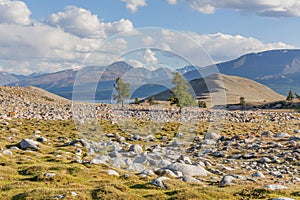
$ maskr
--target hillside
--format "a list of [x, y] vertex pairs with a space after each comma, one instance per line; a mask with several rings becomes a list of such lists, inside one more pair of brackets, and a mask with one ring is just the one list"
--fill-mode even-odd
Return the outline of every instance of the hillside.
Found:
[[[36, 118], [47, 118], [51, 119], [58, 118], [58, 119], [65, 118], [69, 118], [67, 115], [69, 111], [68, 110], [70, 106], [66, 106], [67, 104], [70, 105], [71, 102], [68, 100], [39, 88], [33, 87], [32, 86], [28, 87], [20, 87], [0, 86], [0, 115], [4, 116], [10, 113], [17, 114], [17, 116], [25, 118], [29, 117]], [[43, 114], [47, 112], [52, 113], [48, 117]]]
[[[226, 104], [234, 104], [239, 103], [239, 97], [244, 96], [247, 102], [256, 103], [272, 102], [285, 99], [285, 97], [275, 92], [271, 89], [261, 84], [256, 82], [249, 79], [244, 78], [235, 76], [230, 76], [222, 74], [216, 74], [208, 77], [194, 80], [190, 82], [191, 85], [198, 99], [202, 99], [206, 101], [210, 101], [210, 95], [214, 95], [217, 98], [223, 98], [225, 95], [221, 93], [225, 91], [226, 95]], [[162, 93], [155, 95], [154, 98], [158, 100], [165, 100], [171, 96], [171, 92], [169, 90]], [[216, 99], [221, 103], [223, 102]], [[210, 88], [210, 91], [207, 89]], [[209, 85], [209, 87], [206, 86]]]
[[[228, 75], [238, 76], [248, 78], [254, 80], [271, 88], [277, 92], [281, 94], [286, 95], [289, 89], [293, 89], [295, 92], [299, 92], [300, 84], [299, 78], [300, 74], [300, 50], [272, 50], [263, 52], [253, 53], [243, 55], [236, 59], [216, 64], [221, 74], [222, 73]], [[198, 78], [201, 76], [198, 71], [194, 70], [189, 66], [192, 70], [187, 71], [184, 75], [188, 80], [192, 80]], [[201, 71], [205, 72], [205, 68], [203, 69]]]

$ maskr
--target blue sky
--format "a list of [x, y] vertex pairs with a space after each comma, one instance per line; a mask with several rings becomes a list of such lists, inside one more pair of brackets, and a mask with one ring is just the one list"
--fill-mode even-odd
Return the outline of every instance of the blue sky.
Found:
[[85, 1], [79, 0], [51, 0], [51, 4], [46, 1], [24, 0], [32, 12], [32, 17], [38, 20], [45, 19], [51, 14], [61, 11], [67, 6], [73, 5], [84, 8], [97, 15], [101, 19], [108, 22], [112, 21], [116, 21], [122, 18], [130, 19], [137, 28], [146, 27], [160, 27], [172, 29], [180, 31], [194, 31], [200, 34], [207, 33], [214, 33], [219, 32], [231, 34], [239, 34], [245, 36], [254, 37], [266, 42], [285, 42], [296, 46], [300, 46], [300, 17], [269, 17], [259, 16], [254, 13], [241, 14], [231, 9], [219, 9], [215, 14], [204, 14], [191, 9], [187, 4], [179, 3], [175, 6], [169, 5], [165, 0], [157, 0], [147, 1], [147, 6], [141, 8], [135, 13], [133, 13], [125, 7], [125, 3], [118, 0]]
[[[89, 51], [101, 44], [102, 41], [117, 33], [128, 31], [133, 32], [139, 28], [150, 27], [158, 27], [162, 29], [169, 29], [182, 32], [188, 35], [205, 49], [214, 62], [219, 62], [235, 58], [246, 53], [263, 51], [271, 49], [300, 48], [300, 3], [296, 0], [259, 0], [247, 1], [225, 0], [221, 1], [217, 0], [131, 0], [85, 0], [56, 0], [46, 1], [26, 0], [20, 1], [0, 0], [0, 45], [4, 53], [0, 54], [0, 69], [10, 72], [28, 74], [34, 72], [40, 72], [55, 71], [80, 66]], [[146, 49], [142, 57], [150, 64], [157, 64], [156, 52]], [[141, 60], [131, 59], [131, 64], [141, 66], [146, 63]], [[128, 44], [120, 38], [117, 42], [111, 41], [117, 46]], [[145, 59], [146, 52], [153, 59]], [[169, 52], [173, 49], [168, 47]]]

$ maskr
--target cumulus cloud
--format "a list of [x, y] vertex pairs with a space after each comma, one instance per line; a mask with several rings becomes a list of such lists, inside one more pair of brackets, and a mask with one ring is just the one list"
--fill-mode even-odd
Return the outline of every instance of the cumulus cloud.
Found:
[[29, 25], [31, 22], [30, 17], [31, 13], [27, 6], [24, 2], [20, 1], [2, 0], [0, 0], [0, 23], [18, 24], [21, 25]]
[[144, 55], [144, 59], [147, 64], [156, 64], [158, 60], [156, 57], [155, 51], [154, 53], [151, 49], [147, 48], [145, 51]]
[[137, 12], [140, 6], [141, 7], [145, 7], [147, 5], [146, 0], [121, 0], [121, 1], [126, 3], [126, 8], [132, 12], [133, 13]]
[[101, 38], [105, 38], [114, 34], [126, 31], [131, 31], [134, 29], [133, 25], [131, 21], [126, 19], [120, 19], [119, 21], [106, 23], [99, 20], [98, 16], [93, 14], [89, 11], [85, 9], [72, 6], [67, 6], [63, 12], [60, 12], [50, 15], [46, 21], [51, 26], [60, 28], [65, 31], [80, 37], [88, 37]]
[[220, 33], [214, 34], [208, 34], [200, 35], [196, 33], [190, 33], [192, 32], [186, 34], [198, 43], [203, 46], [203, 47], [210, 55], [215, 61], [222, 61], [236, 58], [244, 54], [253, 52], [257, 52], [275, 49], [288, 49], [295, 48], [294, 46], [280, 42], [272, 43], [265, 43], [255, 38], [251, 37], [246, 37], [239, 35], [233, 35]]
[[263, 16], [281, 17], [296, 16], [300, 16], [300, 2], [297, 0], [256, 0], [248, 1], [226, 0], [207, 0], [203, 1], [199, 0], [184, 0], [191, 8], [202, 13], [209, 14], [215, 13], [216, 9], [222, 8], [227, 9], [233, 9], [238, 11], [242, 13], [254, 13]]

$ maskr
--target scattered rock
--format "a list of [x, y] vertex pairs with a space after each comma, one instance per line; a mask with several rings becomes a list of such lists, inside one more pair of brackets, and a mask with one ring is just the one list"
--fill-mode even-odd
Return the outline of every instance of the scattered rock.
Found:
[[265, 178], [264, 174], [258, 171], [253, 174], [252, 175], [253, 177], [262, 178], [262, 179]]
[[163, 168], [164, 169], [169, 169], [173, 171], [173, 172], [178, 171], [182, 172], [184, 174], [182, 175], [195, 176], [206, 176], [210, 174], [212, 174], [206, 170], [202, 167], [201, 166], [197, 166], [186, 164], [175, 162], [177, 163], [173, 163]]
[[287, 189], [287, 187], [282, 185], [272, 184], [274, 185], [267, 185], [263, 187], [267, 189], [274, 190]]
[[57, 175], [56, 174], [51, 172], [48, 172], [44, 174], [44, 177], [49, 178], [53, 178]]
[[113, 175], [119, 177], [120, 176], [118, 172], [114, 170], [108, 170], [108, 175]]
[[171, 179], [167, 177], [162, 177], [164, 176], [157, 178], [152, 181], [151, 184], [161, 188], [164, 189], [166, 189], [166, 187], [164, 183], [164, 181], [169, 180]]
[[218, 134], [213, 132], [211, 133], [210, 132], [206, 133], [206, 135], [204, 136], [204, 140], [218, 140], [221, 136]]
[[235, 179], [232, 175], [225, 175], [222, 179], [220, 183], [221, 186], [225, 186], [232, 185]]
[[137, 144], [132, 145], [130, 146], [129, 151], [133, 152], [137, 154], [142, 154], [143, 152], [143, 150], [141, 146]]
[[2, 154], [12, 156], [14, 154], [9, 150], [4, 150], [2, 153]]
[[193, 177], [186, 175], [182, 177], [181, 176], [181, 180], [185, 181], [183, 182], [194, 183], [199, 183], [197, 184], [201, 183], [201, 181]]
[[19, 145], [22, 150], [31, 149], [35, 150], [39, 150], [39, 147], [37, 146], [38, 144], [39, 143], [30, 139], [23, 139], [19, 144]]
[[291, 136], [287, 133], [281, 132], [282, 133], [275, 134], [274, 137], [277, 138], [284, 138], [289, 137]]

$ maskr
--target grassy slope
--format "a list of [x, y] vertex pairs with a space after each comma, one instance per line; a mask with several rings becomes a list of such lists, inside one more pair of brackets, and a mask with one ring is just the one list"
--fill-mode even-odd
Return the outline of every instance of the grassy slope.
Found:
[[[178, 199], [248, 199], [269, 198], [279, 196], [289, 196], [300, 200], [300, 189], [296, 187], [280, 191], [271, 191], [260, 188], [266, 183], [262, 182], [253, 184], [237, 184], [233, 186], [222, 188], [218, 186], [218, 181], [213, 182], [204, 180], [203, 184], [199, 185], [186, 183], [173, 179], [167, 182], [167, 190], [159, 189], [149, 184], [152, 178], [141, 177], [115, 168], [122, 175], [129, 173], [129, 178], [108, 176], [106, 170], [112, 168], [104, 165], [95, 165], [72, 163], [76, 147], [72, 146], [63, 147], [62, 145], [68, 139], [79, 138], [78, 134], [73, 123], [69, 121], [45, 121], [23, 120], [13, 120], [8, 126], [0, 125], [0, 147], [5, 149], [12, 145], [17, 144], [21, 139], [28, 138], [34, 138], [34, 131], [39, 130], [43, 133], [39, 134], [49, 140], [37, 151], [14, 151], [12, 156], [4, 155], [0, 156], [0, 199], [53, 199], [53, 196], [61, 194], [66, 195], [66, 199]], [[224, 134], [232, 135], [247, 132], [256, 132], [257, 128], [260, 124], [240, 124], [233, 123], [226, 124]], [[283, 127], [275, 124], [265, 124], [264, 129], [274, 131], [278, 130], [285, 131], [299, 125], [294, 122]], [[176, 132], [176, 124], [166, 124], [163, 131], [157, 135], [166, 135], [170, 137]], [[107, 133], [118, 131], [122, 134], [127, 134], [119, 130], [116, 126], [104, 121], [101, 127], [105, 127], [104, 132]], [[43, 176], [45, 172], [53, 172], [58, 175], [53, 178], [46, 178]], [[201, 135], [207, 127], [204, 123], [198, 132]], [[76, 192], [79, 196], [73, 197], [70, 192]], [[15, 128], [20, 131], [11, 130], [11, 128]], [[57, 155], [62, 155], [62, 157], [57, 157]]]

